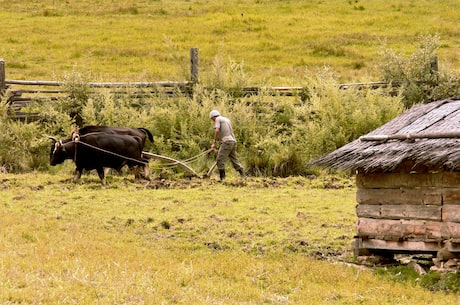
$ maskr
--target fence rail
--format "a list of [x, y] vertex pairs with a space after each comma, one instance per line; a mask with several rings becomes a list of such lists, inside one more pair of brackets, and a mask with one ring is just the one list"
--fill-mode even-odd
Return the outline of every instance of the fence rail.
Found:
[[[61, 82], [45, 81], [32, 81], [10, 80], [5, 80], [2, 90], [2, 94], [6, 99], [9, 109], [9, 116], [19, 119], [33, 119], [38, 117], [38, 114], [28, 112], [23, 110], [33, 102], [39, 102], [54, 101], [68, 96], [69, 92], [66, 88], [66, 84]], [[119, 82], [113, 83], [99, 83], [91, 82], [85, 84], [88, 86], [90, 94], [94, 93], [103, 88], [108, 89], [111, 94], [118, 95], [129, 96], [137, 98], [145, 98], [153, 95], [164, 94], [170, 96], [179, 94], [190, 94], [194, 83], [188, 82], [143, 82], [123, 83]]]
[[[24, 110], [33, 102], [37, 102], [55, 101], [61, 98], [67, 97], [70, 93], [65, 82], [41, 80], [14, 80], [6, 78], [4, 60], [0, 58], [0, 97], [6, 100], [9, 109], [9, 117], [20, 119], [34, 120], [40, 116], [36, 113], [31, 113]], [[181, 94], [188, 95], [192, 94], [193, 86], [198, 80], [198, 49], [194, 48], [190, 50], [191, 66], [191, 72], [190, 81], [166, 81], [144, 82], [88, 82], [84, 84], [89, 88], [89, 93], [95, 93], [100, 89], [108, 89], [110, 93], [117, 95], [128, 95], [135, 98], [143, 98], [155, 95], [162, 94], [170, 96]]]

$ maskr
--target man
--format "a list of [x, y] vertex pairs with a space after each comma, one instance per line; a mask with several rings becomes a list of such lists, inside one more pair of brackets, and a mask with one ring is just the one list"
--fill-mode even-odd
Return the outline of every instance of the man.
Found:
[[210, 113], [210, 118], [213, 122], [215, 132], [211, 147], [213, 150], [216, 146], [217, 141], [219, 138], [221, 143], [217, 155], [217, 167], [219, 171], [220, 180], [223, 181], [225, 178], [225, 161], [229, 157], [235, 170], [239, 172], [242, 177], [244, 177], [243, 167], [238, 160], [237, 156], [236, 147], [236, 141], [233, 130], [231, 122], [228, 118], [221, 116], [217, 110], [212, 110]]

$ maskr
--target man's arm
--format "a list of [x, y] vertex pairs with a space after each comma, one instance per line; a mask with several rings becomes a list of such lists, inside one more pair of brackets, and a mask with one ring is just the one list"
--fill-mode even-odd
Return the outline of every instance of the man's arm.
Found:
[[215, 148], [217, 140], [219, 137], [220, 128], [218, 127], [216, 127], [215, 130], [213, 141], [211, 147], [211, 148]]

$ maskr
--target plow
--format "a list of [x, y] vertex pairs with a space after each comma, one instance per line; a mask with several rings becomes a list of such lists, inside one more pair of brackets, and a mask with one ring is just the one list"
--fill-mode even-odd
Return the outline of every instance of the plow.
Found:
[[[186, 164], [186, 161], [182, 161], [178, 160], [165, 156], [152, 153], [144, 151], [142, 151], [142, 156], [143, 158], [160, 160], [164, 162], [166, 162], [170, 165], [174, 166], [178, 166], [195, 177], [205, 178], [209, 178], [211, 175], [217, 164], [215, 161], [208, 171], [202, 176], [198, 174], [195, 170]], [[209, 150], [204, 152], [193, 158], [191, 159], [195, 159], [203, 155], [208, 153], [213, 150]]]

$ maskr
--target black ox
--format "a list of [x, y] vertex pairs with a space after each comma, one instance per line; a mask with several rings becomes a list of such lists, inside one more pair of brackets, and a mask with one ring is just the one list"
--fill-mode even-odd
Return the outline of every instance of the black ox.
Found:
[[127, 165], [131, 168], [138, 166], [144, 166], [144, 176], [147, 180], [149, 176], [148, 167], [148, 161], [142, 158], [143, 143], [145, 137], [136, 136], [102, 132], [93, 132], [84, 134], [73, 134], [71, 139], [61, 141], [51, 138], [53, 142], [51, 147], [50, 156], [50, 165], [54, 166], [62, 163], [67, 159], [73, 159], [76, 165], [76, 169], [75, 174], [72, 180], [75, 182], [81, 177], [83, 170], [89, 170], [96, 169], [103, 185], [106, 185], [104, 168], [111, 168], [120, 171], [123, 166]]
[[148, 129], [144, 128], [135, 128], [121, 127], [103, 126], [99, 126], [89, 125], [78, 129], [72, 132], [71, 137], [73, 134], [77, 134], [84, 135], [90, 133], [98, 132], [102, 132], [110, 134], [116, 134], [125, 135], [136, 136], [141, 138], [142, 149], [144, 149], [147, 136], [150, 142], [154, 142], [153, 136]]
[[[129, 135], [141, 138], [141, 149], [144, 150], [147, 137], [152, 144], [154, 140], [152, 133], [147, 129], [142, 127], [138, 128], [120, 127], [115, 126], [93, 125], [88, 125], [81, 128], [78, 128], [71, 133], [71, 138], [75, 134], [84, 135], [90, 133], [99, 132], [103, 132], [109, 134]], [[138, 168], [139, 167], [143, 168], [145, 178], [145, 173], [148, 173], [148, 164], [146, 163], [145, 165], [137, 166], [130, 166], [130, 169], [133, 170], [136, 178], [141, 178]]]

